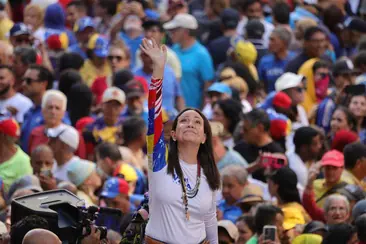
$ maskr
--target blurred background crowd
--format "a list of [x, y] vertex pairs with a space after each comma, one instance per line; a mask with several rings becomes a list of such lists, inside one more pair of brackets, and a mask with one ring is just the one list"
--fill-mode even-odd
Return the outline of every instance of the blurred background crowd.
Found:
[[[136, 224], [136, 212], [148, 199], [146, 140], [148, 117], [148, 89], [153, 69], [152, 59], [140, 50], [141, 39], [148, 38], [167, 46], [167, 64], [164, 71], [163, 96], [163, 117], [165, 138], [168, 142], [174, 117], [186, 107], [199, 108], [210, 121], [215, 159], [223, 182], [217, 201], [217, 213], [220, 244], [265, 243], [262, 234], [264, 225], [277, 225], [276, 243], [309, 243], [366, 244], [366, 36], [366, 0], [52, 0], [0, 0], [0, 237], [0, 241], [15, 243], [57, 243], [58, 237], [47, 231], [47, 221], [38, 216], [28, 216], [16, 223], [11, 222], [11, 203], [13, 199], [44, 191], [66, 189], [84, 201], [85, 205], [115, 208], [123, 213], [117, 224], [109, 224], [107, 219], [98, 219], [97, 224], [108, 226], [108, 243], [136, 243], [126, 237], [131, 222]], [[84, 243], [101, 243], [93, 236]], [[146, 216], [138, 224], [148, 221]]]

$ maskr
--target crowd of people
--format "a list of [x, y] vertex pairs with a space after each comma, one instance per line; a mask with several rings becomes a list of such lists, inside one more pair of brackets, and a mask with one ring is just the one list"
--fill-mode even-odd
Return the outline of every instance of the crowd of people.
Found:
[[[122, 214], [117, 224], [106, 217], [96, 220], [95, 225], [107, 226], [107, 238], [100, 240], [100, 230], [95, 227], [80, 243], [269, 244], [366, 244], [366, 51], [366, 0], [189, 0], [0, 0], [0, 243], [62, 243], [63, 239], [52, 232], [51, 226], [43, 216], [31, 215], [12, 223], [11, 206], [13, 200], [52, 190], [67, 190], [82, 200], [85, 207], [96, 206], [118, 209]], [[269, 227], [276, 231], [272, 238], [264, 233]]]

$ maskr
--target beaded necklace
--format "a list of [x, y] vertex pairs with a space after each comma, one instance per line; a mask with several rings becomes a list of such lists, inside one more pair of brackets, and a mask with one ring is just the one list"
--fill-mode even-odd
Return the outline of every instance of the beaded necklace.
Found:
[[183, 195], [182, 196], [185, 211], [186, 219], [187, 220], [189, 220], [190, 216], [189, 212], [188, 211], [188, 198], [194, 198], [197, 194], [199, 189], [200, 183], [201, 174], [201, 170], [199, 161], [198, 160], [197, 167], [197, 174], [195, 187], [191, 190], [187, 190], [186, 185], [184, 181], [184, 175], [183, 177], [182, 175], [183, 179], [180, 179], [182, 188]]

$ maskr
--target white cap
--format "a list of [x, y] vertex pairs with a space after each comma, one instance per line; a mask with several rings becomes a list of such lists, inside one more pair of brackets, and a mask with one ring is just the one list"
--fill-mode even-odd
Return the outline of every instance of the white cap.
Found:
[[189, 14], [182, 13], [175, 16], [172, 20], [168, 22], [163, 25], [164, 29], [169, 30], [177, 28], [182, 28], [194, 30], [198, 28], [198, 24], [196, 18], [193, 16]]
[[217, 223], [219, 228], [220, 227], [221, 227], [225, 229], [229, 235], [231, 239], [232, 239], [236, 242], [237, 241], [239, 237], [239, 233], [237, 228], [235, 224], [234, 224], [229, 220], [221, 220]]
[[293, 73], [287, 72], [283, 74], [276, 80], [275, 86], [275, 90], [278, 91], [282, 91], [287, 89], [292, 88], [299, 86], [302, 82], [304, 78], [304, 76], [295, 74]]
[[126, 96], [124, 92], [120, 89], [116, 87], [109, 87], [111, 88], [106, 89], [104, 93], [103, 92], [102, 101], [103, 103], [108, 102], [114, 100], [122, 104], [125, 104], [126, 98]]
[[53, 128], [47, 129], [46, 133], [49, 138], [57, 138], [75, 150], [78, 148], [79, 144], [79, 134], [76, 129], [71, 126], [63, 124], [61, 124], [61, 125], [55, 128]]

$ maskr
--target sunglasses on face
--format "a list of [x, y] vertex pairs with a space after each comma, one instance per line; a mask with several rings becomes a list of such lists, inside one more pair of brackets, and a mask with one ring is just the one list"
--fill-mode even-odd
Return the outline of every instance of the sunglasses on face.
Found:
[[318, 73], [319, 76], [323, 79], [327, 77], [328, 75], [329, 77], [329, 73]]
[[28, 77], [24, 77], [23, 79], [24, 83], [25, 81], [27, 85], [29, 85], [33, 82], [39, 81]]
[[121, 56], [114, 56], [110, 55], [109, 57], [108, 55], [108, 60], [111, 61], [113, 61], [115, 59], [119, 62], [124, 58]]

